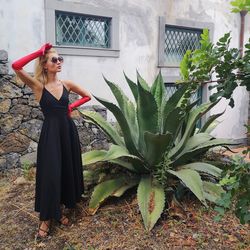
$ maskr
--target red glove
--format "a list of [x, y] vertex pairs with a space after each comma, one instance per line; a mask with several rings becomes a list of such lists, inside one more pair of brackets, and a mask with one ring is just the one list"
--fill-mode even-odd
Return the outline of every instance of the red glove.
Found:
[[91, 100], [92, 99], [88, 96], [85, 96], [81, 98], [82, 99], [77, 100], [69, 105], [68, 108], [68, 112], [69, 116], [70, 116], [73, 109]]
[[41, 56], [45, 54], [45, 52], [51, 48], [53, 46], [49, 43], [46, 43], [38, 50], [24, 57], [19, 59], [12, 63], [12, 68], [15, 70], [21, 70], [24, 65], [25, 65], [34, 59]]

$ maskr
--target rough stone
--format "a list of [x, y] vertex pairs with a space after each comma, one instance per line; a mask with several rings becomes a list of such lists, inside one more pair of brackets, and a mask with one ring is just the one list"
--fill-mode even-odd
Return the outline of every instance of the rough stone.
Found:
[[3, 50], [0, 50], [0, 61], [8, 61], [8, 55], [7, 51]]
[[32, 108], [31, 114], [31, 118], [36, 119], [43, 120], [44, 118], [44, 116], [41, 110], [37, 108]]
[[0, 75], [3, 75], [8, 74], [8, 69], [9, 71], [8, 66], [7, 64], [6, 64], [0, 64]]
[[28, 149], [28, 153], [36, 152], [37, 151], [38, 143], [34, 142], [35, 141], [30, 141], [30, 143]]
[[11, 104], [11, 100], [9, 99], [4, 99], [0, 100], [0, 113], [7, 113], [9, 111]]
[[20, 161], [21, 165], [22, 165], [28, 162], [28, 163], [32, 165], [36, 164], [36, 158], [37, 156], [36, 152], [31, 152], [33, 153], [29, 153], [24, 155], [20, 157]]
[[6, 156], [6, 168], [9, 169], [16, 168], [21, 166], [20, 161], [20, 157], [21, 155], [17, 153], [11, 153], [7, 155]]
[[13, 106], [10, 111], [10, 113], [16, 116], [16, 115], [20, 114], [24, 116], [25, 117], [29, 117], [29, 116], [31, 112], [31, 107], [27, 106], [29, 105], [18, 104], [18, 105]]
[[2, 171], [6, 169], [6, 166], [7, 162], [5, 158], [0, 158], [0, 171]]
[[13, 152], [20, 153], [24, 151], [28, 148], [30, 140], [25, 136], [17, 132], [15, 132], [7, 135], [0, 143], [0, 155], [1, 155]]
[[4, 115], [0, 120], [1, 128], [0, 127], [1, 131], [0, 129], [1, 134], [5, 134], [10, 132], [15, 129], [19, 127], [22, 121], [23, 116], [21, 115], [11, 116], [13, 115]]
[[23, 92], [25, 95], [29, 95], [33, 94], [32, 89], [26, 85], [25, 86], [23, 90]]
[[[28, 99], [26, 98], [21, 98], [17, 99], [13, 99], [13, 100], [17, 100], [17, 101], [16, 105], [18, 103], [19, 104], [23, 104], [28, 105]], [[13, 104], [14, 106], [14, 103]]]
[[39, 103], [37, 101], [34, 97], [34, 95], [31, 95], [29, 98], [28, 103], [30, 106], [35, 107], [39, 107]]
[[25, 135], [33, 140], [37, 142], [39, 141], [40, 132], [42, 124], [42, 121], [36, 119], [32, 119], [32, 120], [22, 123], [19, 129], [19, 132]]
[[15, 85], [11, 83], [7, 84], [4, 84], [4, 82], [0, 82], [0, 98], [5, 98], [3, 99], [10, 98], [14, 98], [21, 97], [22, 95], [21, 89], [16, 86]]

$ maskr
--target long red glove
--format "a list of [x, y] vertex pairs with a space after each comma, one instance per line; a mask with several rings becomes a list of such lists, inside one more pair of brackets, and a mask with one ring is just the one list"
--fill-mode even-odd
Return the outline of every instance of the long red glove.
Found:
[[69, 105], [68, 108], [68, 112], [69, 116], [70, 116], [73, 109], [91, 100], [92, 99], [88, 96], [85, 96], [81, 98], [82, 99], [77, 100]]
[[45, 52], [51, 48], [53, 46], [49, 43], [46, 43], [38, 50], [26, 56], [19, 59], [12, 63], [12, 68], [15, 70], [21, 70], [23, 66], [24, 66], [31, 61], [36, 58], [41, 56], [45, 54]]

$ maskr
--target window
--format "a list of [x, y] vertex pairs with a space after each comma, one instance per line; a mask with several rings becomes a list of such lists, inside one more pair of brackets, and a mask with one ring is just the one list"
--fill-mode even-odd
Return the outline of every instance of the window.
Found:
[[[179, 86], [174, 83], [165, 83], [166, 92], [167, 98], [167, 100], [175, 93]], [[203, 96], [202, 90], [203, 90], [201, 86], [195, 93], [193, 93], [190, 99], [191, 102], [193, 102], [199, 99], [199, 100], [196, 106], [194, 107], [196, 107], [202, 104], [202, 94]], [[201, 128], [202, 123], [201, 119], [199, 119], [196, 125], [197, 125], [197, 128]]]
[[158, 58], [159, 56], [158, 66], [162, 68], [178, 68], [181, 61], [187, 50], [193, 50], [199, 48], [200, 44], [200, 37], [203, 31], [206, 27], [209, 31], [211, 41], [212, 40], [213, 30], [213, 24], [211, 23], [193, 21], [189, 20], [177, 19], [173, 22], [167, 22], [166, 17], [159, 17], [159, 43]]
[[73, 2], [67, 2], [56, 0], [45, 0], [46, 22], [46, 41], [53, 43], [60, 54], [96, 56], [119, 57], [119, 15], [113, 11], [99, 8], [94, 8], [85, 4]]
[[68, 45], [88, 47], [106, 48], [110, 48], [110, 34], [111, 18], [100, 17], [81, 15], [74, 14], [63, 12], [56, 11], [56, 45]]
[[[166, 92], [167, 98], [168, 99], [175, 93], [178, 88], [178, 87], [179, 86], [174, 83], [165, 83]], [[199, 105], [202, 103], [202, 88], [200, 87], [196, 92], [192, 94], [191, 99], [190, 98], [191, 102], [197, 101], [195, 100], [199, 99], [199, 102], [196, 104]]]
[[201, 38], [202, 30], [198, 29], [184, 28], [176, 27], [178, 26], [165, 25], [165, 37], [164, 56], [164, 60], [166, 65], [176, 65], [180, 64], [181, 61], [187, 50], [194, 50], [200, 47], [200, 43], [199, 42]]

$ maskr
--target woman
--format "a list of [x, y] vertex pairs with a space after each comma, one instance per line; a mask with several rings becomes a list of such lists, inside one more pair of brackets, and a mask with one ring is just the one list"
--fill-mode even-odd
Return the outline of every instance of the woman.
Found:
[[[42, 128], [38, 145], [37, 154], [36, 188], [35, 199], [35, 211], [40, 212], [40, 221], [37, 234], [37, 237], [42, 238], [48, 236], [52, 218], [64, 225], [69, 225], [69, 221], [67, 217], [63, 215], [61, 209], [62, 205], [68, 208], [74, 208], [77, 202], [79, 202], [83, 191], [83, 179], [81, 155], [79, 139], [76, 127], [70, 116], [72, 109], [92, 99], [89, 92], [69, 80], [59, 80], [57, 74], [61, 70], [63, 59], [52, 47], [51, 43], [46, 43], [38, 50], [14, 62], [12, 67], [23, 82], [27, 84], [32, 90], [36, 99], [39, 103], [45, 118]], [[36, 57], [37, 61], [34, 78], [21, 68]], [[68, 97], [71, 90], [83, 97], [70, 105]]]

